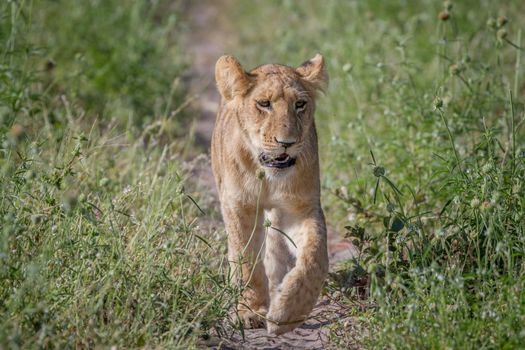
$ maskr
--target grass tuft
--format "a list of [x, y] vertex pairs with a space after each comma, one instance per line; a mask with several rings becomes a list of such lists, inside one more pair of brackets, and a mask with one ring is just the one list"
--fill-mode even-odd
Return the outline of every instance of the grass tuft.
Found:
[[185, 119], [178, 109], [186, 103], [177, 81], [185, 68], [175, 36], [178, 30], [177, 9], [168, 2], [130, 1], [6, 1], [0, 6], [0, 348], [127, 348], [150, 347], [189, 348], [213, 334], [222, 334], [229, 311], [238, 293], [227, 281], [223, 262], [215, 257], [224, 255], [224, 246], [206, 242], [213, 238], [196, 225], [203, 212], [199, 207], [200, 195], [185, 190], [186, 174], [179, 154], [187, 141], [173, 138]]

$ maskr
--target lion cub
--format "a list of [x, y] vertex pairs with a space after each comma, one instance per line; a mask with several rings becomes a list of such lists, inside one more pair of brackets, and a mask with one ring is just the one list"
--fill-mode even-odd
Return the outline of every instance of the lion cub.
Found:
[[327, 86], [328, 80], [323, 57], [318, 54], [297, 68], [274, 64], [263, 65], [248, 73], [233, 56], [223, 56], [216, 62], [215, 77], [222, 99], [212, 138], [212, 167], [221, 202], [221, 209], [228, 237], [228, 255], [233, 270], [238, 271], [246, 288], [239, 304], [239, 312], [246, 327], [262, 327], [266, 321], [268, 333], [281, 334], [292, 330], [303, 322], [314, 307], [328, 270], [327, 243], [325, 221], [320, 202], [320, 187], [317, 137], [314, 119], [316, 92]]

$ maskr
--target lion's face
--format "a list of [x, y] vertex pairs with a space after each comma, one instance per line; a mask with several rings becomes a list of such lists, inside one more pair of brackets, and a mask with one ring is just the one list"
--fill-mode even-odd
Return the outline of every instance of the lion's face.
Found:
[[247, 140], [251, 143], [251, 148], [263, 166], [283, 169], [294, 165], [300, 153], [306, 137], [312, 126], [314, 105], [314, 96], [306, 89], [293, 69], [287, 67], [271, 66], [265, 66], [256, 70], [256, 83], [252, 90], [243, 98], [243, 103], [239, 115], [242, 124], [248, 136]]
[[248, 73], [244, 71], [238, 62], [232, 57], [223, 57], [217, 62], [216, 73], [219, 90], [226, 103], [234, 104], [247, 147], [262, 166], [277, 171], [293, 167], [296, 163], [307, 159], [310, 139], [309, 134], [315, 132], [314, 127], [315, 95], [317, 90], [326, 84], [327, 80], [323, 59], [319, 54], [312, 59], [307, 61], [297, 69], [285, 66], [272, 64], [259, 67]]

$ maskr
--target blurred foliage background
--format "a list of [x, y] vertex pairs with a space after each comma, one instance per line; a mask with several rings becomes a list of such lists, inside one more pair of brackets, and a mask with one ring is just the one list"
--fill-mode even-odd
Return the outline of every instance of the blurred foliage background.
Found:
[[[524, 257], [525, 251], [525, 183], [523, 44], [524, 4], [520, 1], [289, 1], [222, 1], [208, 3], [219, 9], [218, 15], [225, 34], [224, 50], [237, 56], [247, 69], [269, 62], [297, 65], [320, 51], [328, 61], [331, 86], [318, 103], [317, 124], [319, 131], [324, 205], [329, 225], [352, 240], [361, 254], [342, 265], [327, 284], [325, 294], [346, 307], [353, 320], [329, 325], [332, 347], [399, 348], [519, 348], [525, 339]], [[206, 195], [195, 190], [188, 169], [187, 150], [195, 147], [191, 127], [194, 111], [183, 108], [190, 98], [186, 79], [193, 62], [184, 44], [191, 27], [188, 2], [161, 0], [117, 1], [7, 0], [0, 5], [0, 346], [5, 348], [198, 347], [212, 335], [224, 336], [236, 321], [229, 313], [240, 291], [226, 281], [224, 233], [197, 226], [198, 221], [213, 216], [214, 207], [199, 208], [195, 203], [209, 203]]]
[[[335, 326], [333, 342], [344, 347], [358, 339], [369, 348], [511, 348], [519, 346], [525, 334], [523, 315], [524, 224], [524, 90], [522, 59], [522, 22], [523, 5], [519, 2], [475, 1], [315, 2], [273, 1], [235, 7], [243, 25], [238, 46], [231, 49], [250, 67], [272, 60], [296, 65], [319, 50], [327, 57], [331, 83], [325, 98], [319, 103], [318, 122], [324, 191], [323, 197], [329, 223], [352, 239], [362, 253], [335, 277], [332, 287], [343, 294], [342, 300], [353, 307], [369, 333], [361, 337], [353, 324]], [[361, 306], [358, 281], [368, 279], [372, 311]]]

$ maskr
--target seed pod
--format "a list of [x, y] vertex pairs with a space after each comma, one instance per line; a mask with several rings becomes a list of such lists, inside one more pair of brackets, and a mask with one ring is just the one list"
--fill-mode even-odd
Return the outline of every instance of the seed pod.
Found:
[[17, 139], [21, 137], [24, 133], [24, 128], [22, 125], [18, 124], [14, 124], [11, 128], [10, 131], [10, 135], [13, 139]]
[[374, 176], [379, 177], [384, 175], [385, 173], [385, 169], [383, 167], [379, 166], [375, 166], [373, 170], [373, 172]]
[[459, 65], [457, 64], [452, 64], [449, 68], [449, 73], [452, 75], [458, 75], [461, 71], [461, 69]]
[[434, 101], [434, 105], [435, 109], [441, 109], [443, 106], [443, 100], [441, 98], [437, 97], [436, 97]]
[[450, 13], [446, 10], [439, 12], [438, 18], [442, 21], [447, 21], [450, 17]]
[[508, 19], [505, 16], [501, 15], [497, 18], [497, 27], [500, 28], [504, 26], [508, 23]]
[[56, 64], [54, 60], [50, 59], [49, 58], [46, 62], [45, 67], [46, 71], [50, 71], [54, 69], [56, 66]]
[[498, 40], [502, 41], [507, 38], [508, 32], [505, 30], [507, 29], [502, 28], [497, 31], [497, 36]]

